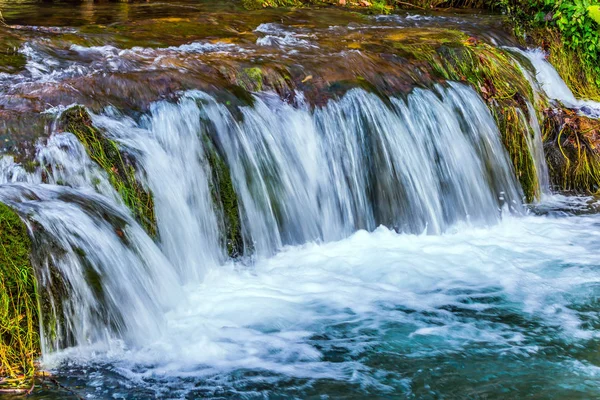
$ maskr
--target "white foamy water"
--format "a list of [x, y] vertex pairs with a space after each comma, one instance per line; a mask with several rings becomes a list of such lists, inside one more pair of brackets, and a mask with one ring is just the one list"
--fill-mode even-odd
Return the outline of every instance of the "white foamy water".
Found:
[[259, 33], [264, 34], [264, 36], [258, 38], [256, 44], [260, 46], [271, 46], [283, 48], [291, 48], [295, 47], [308, 48], [314, 48], [318, 47], [307, 39], [311, 37], [311, 35], [294, 31], [292, 28], [274, 23], [262, 23], [253, 31]]
[[[206, 386], [227, 387], [234, 384], [230, 379], [235, 370], [258, 371], [258, 376], [244, 378], [253, 383], [283, 381], [293, 378], [311, 381], [329, 379], [384, 393], [398, 391], [400, 381], [409, 386], [414, 385], [415, 370], [405, 375], [397, 364], [373, 366], [367, 354], [401, 354], [406, 363], [412, 359], [424, 367], [440, 356], [452, 358], [458, 353], [504, 358], [522, 359], [524, 364], [544, 357], [545, 335], [552, 331], [554, 341], [584, 344], [598, 338], [598, 332], [584, 326], [588, 313], [577, 311], [577, 305], [587, 303], [600, 286], [599, 265], [594, 253], [600, 242], [597, 228], [600, 218], [595, 215], [586, 217], [507, 217], [498, 225], [485, 229], [461, 226], [442, 235], [416, 235], [398, 234], [382, 227], [371, 233], [361, 230], [345, 240], [320, 245], [312, 243], [285, 249], [274, 257], [258, 259], [253, 266], [225, 265], [208, 273], [200, 285], [188, 285], [180, 295], [179, 306], [166, 314], [168, 328], [161, 338], [150, 345], [134, 349], [113, 347], [109, 350], [81, 348], [55, 355], [55, 363], [64, 357], [77, 362], [110, 363], [125, 381], [177, 397], [196, 390], [191, 382], [203, 382]], [[583, 376], [594, 377], [592, 373], [580, 371]], [[566, 377], [574, 368], [564, 368]]]
[[567, 85], [562, 79], [556, 70], [546, 59], [546, 54], [543, 50], [539, 49], [522, 50], [515, 48], [510, 48], [509, 50], [520, 54], [528, 59], [535, 69], [535, 77], [541, 88], [547, 97], [553, 100], [557, 100], [567, 107], [576, 109], [584, 115], [594, 118], [600, 118], [600, 103], [591, 100], [577, 99]]

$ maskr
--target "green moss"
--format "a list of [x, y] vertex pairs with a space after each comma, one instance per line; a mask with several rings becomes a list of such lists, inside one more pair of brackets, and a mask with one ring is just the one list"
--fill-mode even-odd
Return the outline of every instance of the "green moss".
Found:
[[371, 13], [373, 14], [380, 15], [384, 14], [382, 15], [390, 14], [393, 9], [394, 8], [390, 5], [384, 0], [376, 0], [371, 3], [371, 5], [369, 8]]
[[526, 201], [531, 202], [540, 195], [538, 179], [534, 161], [529, 149], [526, 135], [531, 135], [528, 119], [519, 107], [515, 107], [507, 106], [503, 108], [494, 108], [493, 111], [502, 135], [503, 142], [511, 160], [520, 183], [526, 197]]
[[151, 236], [155, 236], [157, 232], [152, 194], [145, 190], [135, 177], [135, 169], [131, 162], [121, 152], [117, 143], [103, 136], [101, 132], [93, 126], [87, 111], [82, 107], [74, 107], [63, 113], [62, 120], [64, 129], [74, 134], [86, 149], [89, 156], [94, 161], [107, 173], [111, 184], [121, 196], [124, 202], [136, 218]]
[[[244, 69], [244, 74], [246, 79], [243, 80], [241, 85], [245, 87], [248, 90], [261, 91], [263, 88], [263, 74], [261, 69], [257, 67], [248, 68]], [[250, 83], [250, 85], [245, 85], [244, 82], [248, 80]]]
[[229, 256], [235, 258], [244, 254], [244, 245], [242, 235], [238, 198], [233, 185], [229, 168], [209, 138], [205, 135], [204, 139], [206, 154], [212, 173], [211, 186], [212, 197], [217, 209], [222, 213], [224, 238], [225, 243], [227, 250]]
[[257, 10], [263, 8], [296, 7], [302, 7], [305, 3], [310, 5], [311, 1], [291, 0], [242, 0], [242, 6], [248, 10]]
[[21, 71], [25, 67], [26, 61], [25, 56], [19, 53], [18, 50], [22, 42], [18, 37], [10, 33], [7, 29], [0, 26], [0, 73], [15, 73]]
[[40, 346], [36, 284], [34, 273], [30, 260], [31, 244], [26, 227], [17, 214], [7, 206], [0, 202], [0, 389], [30, 386], [35, 372], [35, 361], [40, 353]]

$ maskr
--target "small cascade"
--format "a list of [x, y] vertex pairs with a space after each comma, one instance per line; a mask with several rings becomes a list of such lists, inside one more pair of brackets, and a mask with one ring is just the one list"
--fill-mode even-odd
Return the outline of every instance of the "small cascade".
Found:
[[[64, 321], [64, 326], [57, 326], [57, 333], [45, 335], [45, 349], [54, 349], [70, 345], [81, 345], [118, 338], [134, 343], [142, 343], [161, 333], [164, 310], [170, 305], [178, 285], [171, 265], [154, 243], [131, 217], [108, 182], [106, 176], [87, 156], [84, 148], [71, 133], [62, 133], [51, 136], [47, 144], [38, 146], [37, 161], [43, 166], [33, 173], [27, 173], [8, 156], [1, 159], [0, 200], [16, 209], [25, 219], [40, 252], [38, 256], [38, 276], [43, 290], [52, 291], [53, 279], [60, 279], [69, 294], [63, 298], [53, 298], [54, 293], [48, 293], [56, 315], [52, 318]], [[48, 183], [42, 183], [42, 174]]]
[[224, 253], [219, 244], [219, 226], [211, 195], [209, 179], [210, 169], [207, 164], [202, 141], [205, 127], [201, 118], [201, 112], [193, 98], [185, 96], [176, 104], [161, 102], [155, 104], [149, 114], [138, 123], [113, 111], [102, 116], [96, 116], [93, 121], [106, 132], [109, 137], [118, 141], [129, 151], [137, 155], [138, 166], [154, 197], [155, 211], [158, 226], [159, 244], [165, 255], [177, 270], [182, 282], [199, 280], [207, 270], [224, 261]]
[[483, 102], [473, 90], [461, 85], [453, 84], [431, 91], [416, 89], [406, 100], [390, 99], [388, 104], [373, 94], [357, 89], [351, 91], [342, 98], [312, 112], [302, 100], [295, 106], [283, 102], [274, 95], [260, 96], [253, 107], [242, 108], [243, 122], [236, 121], [226, 108], [205, 95], [200, 95], [207, 118], [213, 126], [230, 166], [242, 204], [248, 235], [260, 254], [269, 254], [283, 245], [339, 239], [358, 229], [372, 230], [382, 223], [399, 231], [440, 233], [457, 221], [491, 224], [497, 221], [504, 206], [519, 208], [521, 195], [492, 116]]
[[[463, 10], [369, 16], [341, 8], [284, 7], [242, 12], [242, 4], [178, 1], [65, 5], [0, 0], [7, 22], [0, 27], [5, 54], [0, 54], [0, 199], [7, 242], [17, 243], [20, 268], [28, 246], [37, 284], [43, 369], [51, 371], [55, 385], [45, 385], [32, 397], [139, 398], [315, 398], [332, 393], [334, 397], [510, 397], [599, 398], [597, 352], [600, 327], [598, 256], [598, 198], [552, 193], [552, 188], [590, 194], [598, 189], [600, 165], [597, 142], [600, 103], [577, 98], [540, 50], [523, 50], [498, 15]], [[23, 240], [23, 226], [13, 235], [15, 213], [22, 219], [32, 241]], [[33, 321], [14, 306], [15, 324]]]
[[600, 103], [596, 101], [577, 99], [567, 85], [562, 79], [554, 67], [547, 61], [545, 52], [540, 49], [535, 49], [523, 50], [516, 48], [510, 48], [509, 50], [524, 57], [530, 62], [534, 69], [536, 84], [541, 88], [543, 92], [549, 99], [561, 102], [565, 107], [576, 109], [582, 114], [592, 118], [600, 118]]
[[531, 103], [526, 102], [529, 118], [527, 122], [533, 132], [533, 136], [527, 135], [526, 137], [529, 151], [533, 159], [535, 167], [539, 190], [542, 195], [550, 193], [550, 179], [548, 167], [545, 156], [543, 145], [542, 131], [537, 116], [537, 112]]
[[29, 173], [7, 156], [0, 161], [0, 200], [14, 207], [27, 221], [36, 241], [53, 238], [51, 253], [42, 258], [41, 279], [49, 288], [55, 271], [64, 279], [69, 295], [66, 299], [54, 299], [54, 308], [68, 323], [49, 346], [79, 345], [118, 338], [133, 346], [143, 345], [162, 329], [162, 318], [183, 286], [201, 282], [205, 275], [226, 261], [220, 205], [215, 202], [213, 175], [207, 153], [207, 145], [215, 146], [225, 162], [239, 200], [239, 213], [248, 255], [267, 256], [288, 245], [339, 240], [361, 229], [372, 231], [382, 224], [400, 232], [438, 234], [459, 222], [487, 226], [497, 223], [505, 211], [520, 213], [522, 194], [491, 113], [475, 91], [463, 85], [452, 83], [429, 90], [416, 89], [405, 98], [382, 98], [361, 89], [352, 89], [339, 99], [312, 109], [299, 92], [293, 105], [271, 93], [255, 94], [252, 106], [230, 107], [204, 92], [192, 91], [183, 94], [177, 102], [156, 102], [147, 114], [135, 120], [112, 109], [91, 117], [95, 126], [136, 160], [137, 177], [153, 194], [158, 233], [153, 241], [135, 221], [105, 174], [88, 156], [84, 148], [71, 133], [55, 133], [37, 148], [37, 170]]

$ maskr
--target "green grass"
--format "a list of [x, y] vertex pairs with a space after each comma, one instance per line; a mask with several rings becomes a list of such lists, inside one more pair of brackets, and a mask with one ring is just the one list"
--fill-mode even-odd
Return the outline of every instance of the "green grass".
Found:
[[30, 387], [36, 370], [35, 360], [40, 356], [40, 346], [36, 284], [34, 273], [30, 260], [31, 243], [25, 225], [16, 213], [7, 206], [0, 202], [0, 395], [3, 390]]

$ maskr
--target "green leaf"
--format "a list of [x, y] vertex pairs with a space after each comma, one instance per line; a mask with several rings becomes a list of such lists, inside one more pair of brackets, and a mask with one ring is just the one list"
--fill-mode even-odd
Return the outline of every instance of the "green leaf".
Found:
[[587, 8], [589, 16], [597, 23], [600, 24], [600, 6], [591, 6]]

